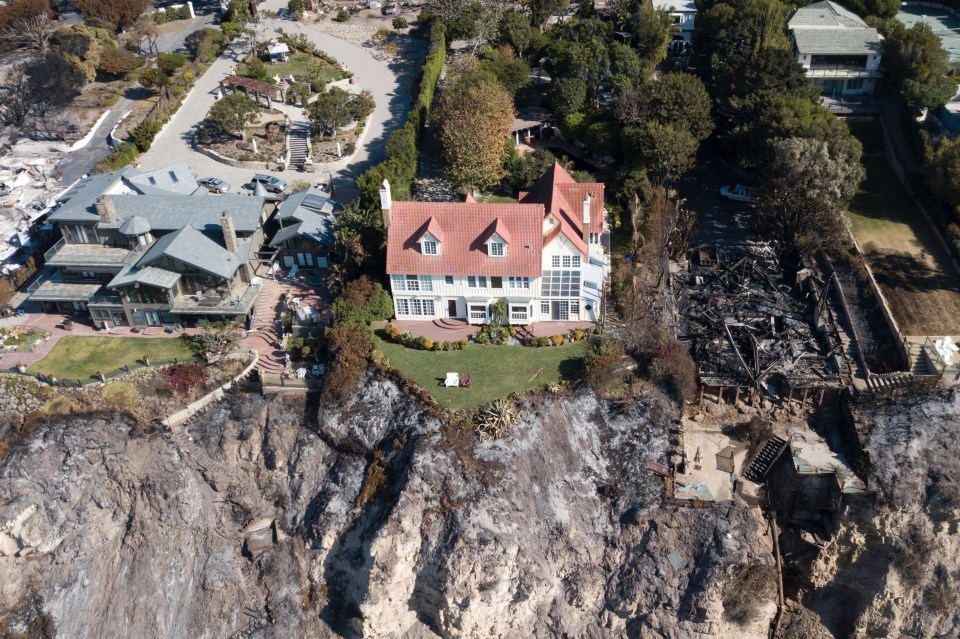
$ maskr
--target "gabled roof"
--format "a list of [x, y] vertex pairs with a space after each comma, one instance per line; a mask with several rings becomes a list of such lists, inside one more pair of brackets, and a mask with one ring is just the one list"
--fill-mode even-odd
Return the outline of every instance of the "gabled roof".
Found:
[[[391, 211], [391, 225], [388, 232], [387, 253], [387, 273], [392, 274], [522, 276], [538, 276], [541, 270], [543, 205], [537, 204], [510, 204], [423, 202], [394, 202]], [[427, 257], [421, 253], [418, 241], [432, 218], [444, 233], [443, 251], [440, 257]], [[494, 258], [487, 255], [485, 241], [489, 236], [491, 229], [498, 221], [502, 230], [511, 237], [510, 249], [505, 257]]]
[[510, 244], [511, 236], [506, 224], [498, 217], [493, 222], [484, 233], [481, 240], [485, 243], [489, 242], [495, 235], [498, 236], [508, 244]]
[[227, 250], [191, 226], [186, 226], [177, 231], [166, 235], [157, 240], [137, 263], [136, 268], [142, 268], [149, 265], [163, 257], [168, 257], [208, 273], [227, 279], [231, 279], [241, 263], [237, 255]]
[[131, 167], [125, 167], [117, 171], [95, 175], [81, 179], [57, 198], [62, 205], [48, 217], [48, 221], [61, 222], [97, 222], [100, 218], [95, 208], [95, 204], [98, 197], [105, 192], [112, 190], [120, 184], [123, 176], [135, 172]]
[[135, 284], [142, 284], [165, 289], [171, 288], [180, 280], [181, 274], [150, 266], [138, 269], [134, 265], [130, 265], [121, 270], [111, 281], [106, 287], [113, 288]]
[[[193, 174], [187, 165], [181, 163], [149, 171], [129, 174], [123, 178], [134, 188], [144, 194], [162, 195], [169, 193], [174, 193], [184, 195], [190, 195], [197, 191], [199, 187]], [[201, 190], [206, 193], [206, 189]]]
[[[553, 214], [560, 222], [558, 229], [566, 237], [581, 251], [585, 254], [589, 253], [589, 248], [583, 239], [584, 232], [583, 205], [584, 198], [588, 193], [591, 197], [591, 228], [602, 229], [604, 221], [604, 185], [600, 183], [578, 183], [556, 162], [546, 173], [537, 180], [528, 192], [521, 194], [521, 203], [542, 202], [548, 214]], [[548, 244], [555, 235], [552, 229], [545, 240]]]
[[253, 233], [259, 228], [264, 199], [256, 197], [237, 194], [226, 194], [208, 197], [197, 197], [171, 194], [163, 195], [133, 195], [104, 196], [114, 202], [117, 215], [112, 223], [100, 223], [102, 228], [120, 228], [131, 216], [136, 215], [148, 220], [153, 230], [161, 232], [174, 231], [189, 225], [196, 229], [219, 233], [222, 211], [230, 211], [236, 231], [242, 233]]
[[128, 236], [137, 236], [145, 234], [151, 231], [152, 228], [148, 220], [138, 215], [132, 215], [120, 226], [119, 231], [122, 234]]
[[418, 240], [423, 238], [428, 233], [436, 239], [437, 241], [442, 243], [444, 240], [444, 233], [436, 218], [431, 216], [429, 220], [424, 225], [419, 233]]
[[280, 207], [277, 216], [283, 228], [270, 240], [270, 246], [275, 247], [296, 236], [306, 237], [326, 246], [332, 246], [334, 239], [333, 233], [337, 213], [342, 209], [341, 205], [333, 200], [330, 194], [314, 186], [306, 190], [291, 194]]
[[867, 28], [867, 24], [856, 14], [828, 0], [822, 0], [797, 9], [787, 24], [790, 29], [813, 27], [818, 28]]

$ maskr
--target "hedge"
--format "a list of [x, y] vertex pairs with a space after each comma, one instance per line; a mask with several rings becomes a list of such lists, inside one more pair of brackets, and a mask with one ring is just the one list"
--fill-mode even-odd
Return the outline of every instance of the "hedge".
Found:
[[431, 50], [424, 63], [418, 98], [404, 126], [391, 134], [385, 148], [385, 160], [371, 168], [358, 178], [362, 206], [375, 209], [379, 203], [379, 190], [384, 179], [390, 181], [393, 197], [398, 200], [407, 199], [411, 196], [419, 155], [417, 142], [430, 110], [438, 82], [446, 61], [446, 49], [445, 30], [442, 24], [435, 23], [431, 31]]

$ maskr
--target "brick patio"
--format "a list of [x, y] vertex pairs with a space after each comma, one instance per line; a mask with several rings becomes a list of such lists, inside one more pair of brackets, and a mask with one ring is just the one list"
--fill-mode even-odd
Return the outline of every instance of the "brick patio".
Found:
[[[456, 341], [468, 338], [481, 329], [480, 325], [471, 325], [462, 321], [446, 319], [442, 320], [391, 320], [390, 323], [402, 331], [407, 331], [417, 337], [425, 337], [432, 340]], [[518, 332], [527, 336], [542, 337], [547, 337], [558, 334], [562, 335], [576, 328], [592, 330], [595, 324], [588, 322], [572, 322], [548, 321], [546, 322], [536, 322], [523, 326], [518, 326]]]

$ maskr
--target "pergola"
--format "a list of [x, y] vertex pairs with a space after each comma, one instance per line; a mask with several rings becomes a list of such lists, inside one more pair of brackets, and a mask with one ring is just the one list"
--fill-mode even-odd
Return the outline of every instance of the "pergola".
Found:
[[282, 85], [276, 85], [254, 79], [231, 75], [221, 80], [219, 84], [221, 92], [226, 95], [228, 87], [231, 92], [235, 92], [239, 89], [248, 97], [252, 96], [255, 101], [259, 103], [262, 97], [266, 102], [266, 108], [270, 109], [272, 104], [270, 100], [284, 101], [284, 93]]

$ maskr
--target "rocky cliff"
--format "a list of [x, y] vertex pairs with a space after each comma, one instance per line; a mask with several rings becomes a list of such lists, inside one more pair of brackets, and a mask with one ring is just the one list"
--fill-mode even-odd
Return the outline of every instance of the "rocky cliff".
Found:
[[643, 466], [646, 460], [664, 461], [674, 408], [652, 390], [630, 405], [601, 403], [587, 390], [526, 401], [521, 420], [500, 440], [481, 443], [467, 427], [443, 423], [388, 381], [370, 379], [352, 405], [339, 411], [303, 405], [303, 398], [268, 399], [235, 395], [175, 432], [140, 428], [119, 414], [69, 418], [45, 424], [0, 461], [0, 637], [300, 637], [765, 637], [776, 606], [771, 582], [763, 581], [729, 614], [739, 579], [773, 563], [765, 523], [756, 510], [741, 508], [688, 509], [661, 503], [662, 482]]

